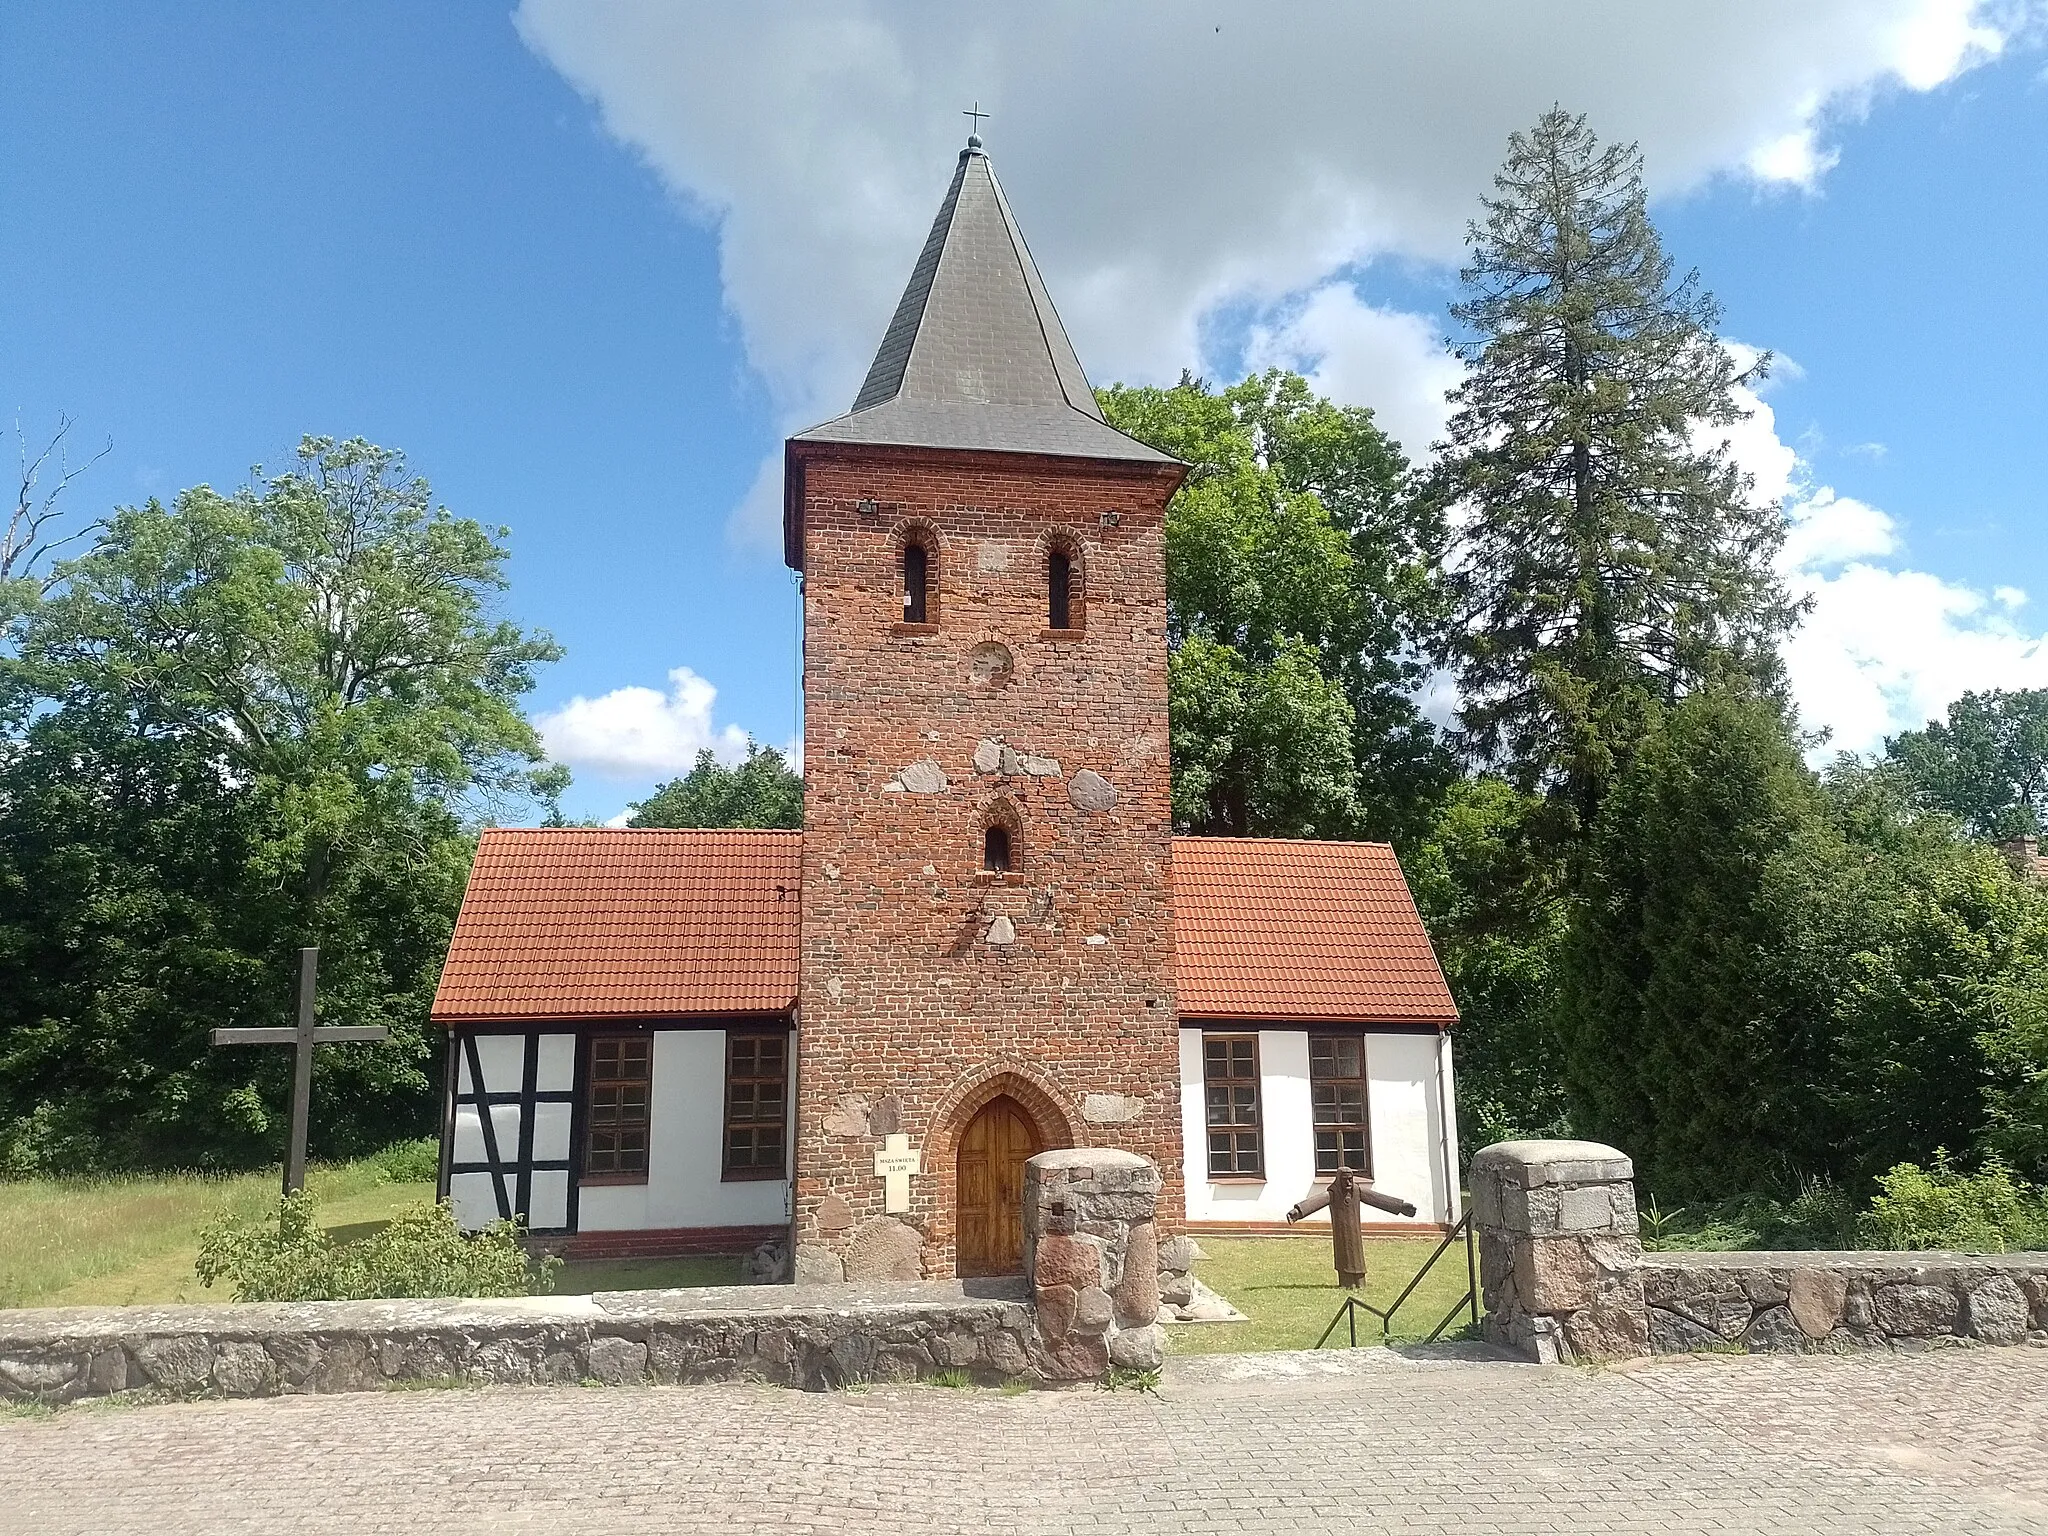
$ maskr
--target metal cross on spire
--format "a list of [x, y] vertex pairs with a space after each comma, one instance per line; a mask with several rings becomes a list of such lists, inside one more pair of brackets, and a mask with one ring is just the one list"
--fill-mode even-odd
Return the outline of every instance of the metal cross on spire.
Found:
[[986, 118], [991, 118], [993, 115], [979, 111], [978, 98], [971, 109], [963, 110], [962, 114], [970, 117], [972, 121], [970, 136], [970, 144], [978, 147], [980, 143], [979, 122]]

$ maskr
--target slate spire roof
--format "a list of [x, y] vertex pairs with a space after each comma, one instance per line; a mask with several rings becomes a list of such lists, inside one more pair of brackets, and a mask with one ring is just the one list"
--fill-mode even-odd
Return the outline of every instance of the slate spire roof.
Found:
[[968, 142], [911, 277], [850, 412], [794, 437], [791, 444], [848, 443], [1051, 454], [1167, 465], [1175, 460], [1107, 425], [978, 137]]

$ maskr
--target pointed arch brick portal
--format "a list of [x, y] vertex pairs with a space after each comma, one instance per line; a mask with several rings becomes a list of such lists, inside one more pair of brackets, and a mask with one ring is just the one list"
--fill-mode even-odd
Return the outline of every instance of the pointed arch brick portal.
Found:
[[962, 1276], [1014, 1273], [1021, 1269], [1023, 1162], [1034, 1153], [1075, 1145], [1074, 1130], [1056, 1098], [1025, 1067], [996, 1069], [951, 1096], [938, 1115], [929, 1166], [950, 1184], [935, 1192], [932, 1238], [940, 1248], [953, 1250], [955, 1270]]

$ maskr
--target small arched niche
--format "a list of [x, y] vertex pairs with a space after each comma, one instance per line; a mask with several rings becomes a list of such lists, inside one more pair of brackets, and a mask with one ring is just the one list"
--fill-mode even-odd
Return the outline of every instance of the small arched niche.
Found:
[[985, 806], [979, 818], [976, 880], [983, 883], [1000, 884], [1019, 879], [1024, 853], [1022, 818], [1015, 805], [1005, 796]]
[[1045, 631], [1048, 636], [1065, 638], [1077, 635], [1085, 628], [1085, 581], [1080, 543], [1069, 531], [1056, 529], [1048, 532], [1041, 544], [1041, 569], [1045, 610]]
[[924, 631], [936, 629], [939, 622], [940, 574], [940, 552], [936, 529], [920, 520], [903, 524], [895, 533], [895, 583], [899, 606], [895, 621], [904, 627]]

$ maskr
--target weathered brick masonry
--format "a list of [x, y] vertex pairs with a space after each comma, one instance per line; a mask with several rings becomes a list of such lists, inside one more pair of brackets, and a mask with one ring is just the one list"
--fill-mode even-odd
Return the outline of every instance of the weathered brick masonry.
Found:
[[[956, 1137], [978, 1108], [1000, 1093], [1025, 1105], [1047, 1146], [1113, 1145], [1153, 1158], [1163, 1171], [1162, 1218], [1177, 1222], [1182, 1205], [1171, 891], [1163, 515], [1180, 468], [1019, 455], [792, 444], [802, 461], [806, 796], [796, 1158], [798, 1243], [832, 1248], [858, 1275], [908, 1246], [887, 1224], [872, 1161], [883, 1134], [900, 1129], [924, 1155], [906, 1221], [921, 1233], [924, 1272], [952, 1274]], [[933, 623], [903, 624], [900, 569], [905, 537], [921, 537], [932, 550]], [[1046, 629], [1046, 556], [1055, 541], [1073, 558], [1078, 632]], [[983, 829], [992, 815], [1013, 824], [1013, 873], [996, 880], [980, 872]], [[990, 930], [1005, 916], [1015, 940], [990, 943]], [[1084, 779], [1084, 769], [1114, 788], [1114, 802]]]

